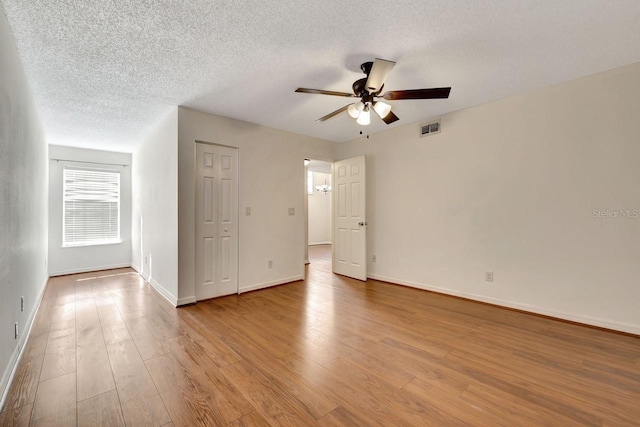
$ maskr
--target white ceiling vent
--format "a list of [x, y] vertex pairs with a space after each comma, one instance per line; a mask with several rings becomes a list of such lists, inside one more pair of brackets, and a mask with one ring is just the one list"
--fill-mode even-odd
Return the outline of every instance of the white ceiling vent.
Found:
[[434, 134], [440, 133], [441, 131], [441, 124], [440, 119], [424, 124], [420, 124], [420, 136], [422, 137]]

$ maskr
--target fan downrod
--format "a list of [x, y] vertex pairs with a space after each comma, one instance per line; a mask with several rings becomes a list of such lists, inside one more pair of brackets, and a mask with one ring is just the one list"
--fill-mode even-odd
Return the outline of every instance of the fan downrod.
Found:
[[362, 63], [360, 67], [363, 73], [369, 76], [373, 63], [371, 60], [370, 62], [366, 62]]

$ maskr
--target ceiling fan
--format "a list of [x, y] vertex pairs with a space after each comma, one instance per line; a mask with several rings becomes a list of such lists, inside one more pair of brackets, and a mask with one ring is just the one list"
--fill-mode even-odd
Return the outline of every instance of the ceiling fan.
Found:
[[414, 99], [448, 99], [451, 87], [389, 91], [380, 96], [384, 86], [384, 82], [396, 63], [392, 61], [376, 58], [374, 62], [366, 62], [361, 65], [361, 70], [365, 73], [366, 77], [355, 81], [352, 86], [353, 93], [304, 88], [299, 88], [294, 92], [336, 96], [361, 99], [357, 102], [349, 104], [318, 119], [317, 122], [323, 122], [345, 111], [361, 125], [370, 125], [370, 111], [372, 110], [388, 125], [400, 119], [391, 110], [391, 105], [376, 99], [381, 98], [388, 101]]

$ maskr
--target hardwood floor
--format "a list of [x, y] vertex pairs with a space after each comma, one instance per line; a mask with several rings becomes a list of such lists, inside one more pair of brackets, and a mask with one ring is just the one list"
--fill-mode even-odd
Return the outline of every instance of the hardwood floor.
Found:
[[371, 280], [364, 283], [331, 274], [328, 247], [311, 247], [307, 280], [250, 293], [216, 299], [179, 309], [173, 308], [130, 269], [115, 270], [51, 278], [0, 419], [0, 426], [123, 426], [193, 426], [202, 425], [263, 426], [273, 425], [308, 426], [549, 425], [640, 425], [640, 339]]

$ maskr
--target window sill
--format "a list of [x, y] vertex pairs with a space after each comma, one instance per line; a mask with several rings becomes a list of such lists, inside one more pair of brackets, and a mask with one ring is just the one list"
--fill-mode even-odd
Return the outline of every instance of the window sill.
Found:
[[119, 240], [113, 240], [105, 241], [74, 243], [68, 244], [64, 244], [63, 243], [62, 248], [73, 248], [84, 247], [99, 246], [114, 245], [121, 244], [123, 240], [117, 239]]

